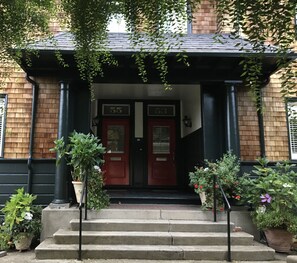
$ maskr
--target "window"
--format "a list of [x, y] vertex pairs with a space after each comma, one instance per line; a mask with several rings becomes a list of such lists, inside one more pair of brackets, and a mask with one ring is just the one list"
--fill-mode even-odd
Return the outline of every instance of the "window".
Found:
[[0, 157], [3, 157], [4, 155], [4, 141], [5, 123], [6, 110], [7, 102], [7, 96], [2, 94], [0, 94]]
[[297, 160], [297, 100], [293, 100], [295, 101], [288, 101], [287, 105], [288, 123], [289, 135], [289, 139], [290, 151], [291, 159], [296, 160]]
[[[169, 21], [165, 26], [168, 31], [171, 32], [176, 32], [180, 31], [180, 33], [190, 33], [191, 31], [191, 26], [187, 18], [186, 20], [186, 17], [190, 15], [190, 11], [188, 6], [185, 6], [185, 12], [184, 14], [185, 16], [183, 20], [178, 20], [174, 15], [170, 24]], [[128, 31], [126, 27], [126, 22], [122, 14], [118, 14], [113, 16], [109, 22], [108, 27], [108, 31], [111, 32], [123, 33], [127, 33]]]

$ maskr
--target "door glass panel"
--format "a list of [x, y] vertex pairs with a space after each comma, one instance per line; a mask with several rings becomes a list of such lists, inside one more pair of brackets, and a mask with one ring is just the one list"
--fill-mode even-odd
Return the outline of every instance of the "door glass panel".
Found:
[[153, 154], [169, 154], [170, 152], [170, 131], [169, 126], [154, 126], [153, 129]]
[[107, 132], [107, 152], [110, 153], [124, 153], [124, 144], [125, 134], [125, 130], [123, 125], [108, 125]]

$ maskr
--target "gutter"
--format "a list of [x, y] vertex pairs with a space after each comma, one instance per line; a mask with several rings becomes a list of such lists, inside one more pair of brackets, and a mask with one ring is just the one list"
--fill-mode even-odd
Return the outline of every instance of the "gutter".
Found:
[[32, 160], [34, 144], [35, 127], [37, 104], [38, 96], [39, 86], [34, 80], [30, 79], [30, 78], [27, 73], [26, 77], [27, 81], [31, 83], [32, 85], [32, 103], [31, 120], [30, 135], [29, 146], [29, 150], [27, 163], [28, 171], [27, 188], [27, 192], [31, 194], [32, 192], [32, 185], [33, 173]]

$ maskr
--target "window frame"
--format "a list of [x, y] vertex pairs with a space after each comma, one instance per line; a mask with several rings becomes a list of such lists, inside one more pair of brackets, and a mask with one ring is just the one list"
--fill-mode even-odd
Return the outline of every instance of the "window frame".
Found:
[[[4, 145], [5, 135], [6, 125], [7, 107], [7, 94], [0, 94], [0, 100], [4, 99], [3, 100], [3, 111], [2, 115], [0, 110], [0, 118], [2, 118], [2, 125], [0, 133], [0, 158], [3, 158], [4, 156]], [[1, 100], [0, 103], [0, 108], [2, 104], [1, 105]], [[1, 127], [1, 122], [0, 125]]]
[[[297, 161], [297, 149], [296, 149], [294, 153], [293, 148], [294, 148], [292, 144], [293, 144], [291, 128], [290, 122], [291, 120], [289, 113], [290, 115], [290, 109], [291, 107], [295, 108], [296, 116], [296, 123], [297, 121], [297, 97], [295, 98], [293, 98], [287, 99], [286, 104], [286, 113], [287, 123], [288, 139], [288, 143], [290, 160], [292, 160]], [[297, 148], [297, 124], [296, 125], [296, 140], [295, 144], [296, 144], [295, 148]]]

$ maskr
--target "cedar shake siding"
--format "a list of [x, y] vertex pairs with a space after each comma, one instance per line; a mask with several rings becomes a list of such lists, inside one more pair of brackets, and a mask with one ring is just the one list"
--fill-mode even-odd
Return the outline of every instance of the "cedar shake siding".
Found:
[[259, 132], [258, 119], [255, 105], [249, 93], [247, 88], [239, 88], [237, 93], [238, 97], [237, 96], [238, 110], [238, 119], [240, 135], [240, 153], [242, 161], [249, 161], [254, 160], [260, 156], [260, 143]]

